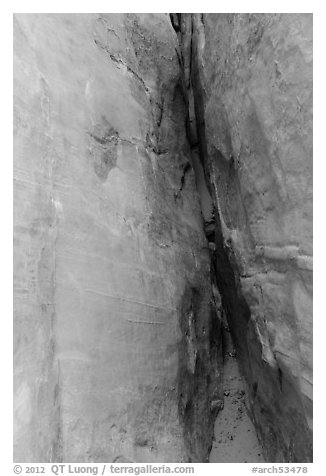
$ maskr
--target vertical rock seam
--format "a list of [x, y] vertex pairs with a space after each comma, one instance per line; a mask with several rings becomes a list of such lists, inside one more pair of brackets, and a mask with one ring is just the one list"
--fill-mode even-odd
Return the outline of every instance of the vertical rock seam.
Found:
[[214, 274], [237, 352], [240, 368], [248, 387], [250, 413], [265, 453], [266, 462], [312, 462], [312, 14], [169, 14], [180, 44], [179, 61], [182, 72], [183, 93], [188, 107], [187, 128], [188, 138], [204, 170], [208, 194], [213, 202], [213, 213], [206, 212], [206, 235], [216, 243], [211, 244]]
[[265, 452], [266, 461], [307, 462], [312, 460], [312, 62], [312, 16], [304, 14], [169, 14], [130, 14], [16, 14], [14, 18], [14, 458], [18, 462], [207, 462], [213, 435], [214, 418], [223, 405], [222, 364], [222, 316], [226, 315], [249, 396], [251, 416]]

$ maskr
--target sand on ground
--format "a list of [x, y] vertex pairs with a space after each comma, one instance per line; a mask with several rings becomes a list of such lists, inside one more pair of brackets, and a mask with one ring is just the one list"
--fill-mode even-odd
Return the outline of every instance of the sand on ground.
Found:
[[247, 463], [264, 462], [262, 450], [257, 438], [254, 426], [248, 415], [246, 407], [246, 401], [245, 386], [239, 371], [238, 366], [229, 332], [225, 332], [225, 340], [226, 344], [224, 360], [224, 407], [219, 413], [216, 420], [215, 425], [214, 439], [209, 461], [211, 463]]

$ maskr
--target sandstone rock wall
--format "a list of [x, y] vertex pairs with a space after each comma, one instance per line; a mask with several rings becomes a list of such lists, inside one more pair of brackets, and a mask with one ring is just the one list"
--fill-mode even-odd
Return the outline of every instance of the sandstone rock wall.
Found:
[[14, 258], [15, 290], [15, 392], [14, 401], [15, 461], [37, 461], [204, 461], [207, 457], [211, 441], [212, 418], [210, 400], [219, 397], [220, 368], [216, 364], [220, 356], [219, 323], [212, 304], [209, 257], [185, 127], [186, 112], [176, 50], [178, 45], [168, 15], [150, 14], [17, 14], [14, 20], [14, 105], [15, 109], [14, 194], [15, 254]]
[[[14, 303], [15, 307], [14, 328], [14, 424], [16, 461], [124, 461], [149, 462], [206, 461], [211, 444], [214, 416], [222, 404], [220, 292], [248, 389], [250, 410], [268, 461], [312, 461], [312, 16], [304, 14], [171, 14], [176, 36], [167, 14], [18, 14], [14, 20]], [[212, 219], [212, 202], [215, 216], [215, 245], [209, 251], [202, 224]]]
[[216, 244], [215, 263], [217, 281], [237, 349], [239, 361], [248, 384], [251, 413], [264, 447], [267, 461], [312, 461], [311, 433], [312, 421], [312, 14], [181, 14], [171, 17], [180, 42], [185, 94], [188, 98], [189, 115], [188, 122], [194, 145], [199, 146], [209, 188], [215, 205], [215, 240]]

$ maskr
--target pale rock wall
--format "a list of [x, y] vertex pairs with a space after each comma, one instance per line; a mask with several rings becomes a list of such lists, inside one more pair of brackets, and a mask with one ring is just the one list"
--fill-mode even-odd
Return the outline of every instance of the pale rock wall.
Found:
[[211, 441], [212, 418], [210, 400], [219, 396], [219, 326], [212, 302], [210, 279], [210, 259], [202, 225], [202, 219], [184, 124], [185, 110], [176, 51], [177, 41], [167, 14], [16, 14], [14, 20], [14, 115], [15, 119], [14, 184], [15, 371], [14, 421], [16, 461], [137, 461], [203, 461], [207, 458]]
[[173, 18], [180, 43], [185, 87], [189, 105], [190, 126], [196, 122], [202, 161], [216, 210], [216, 272], [219, 288], [237, 348], [240, 364], [248, 384], [251, 413], [264, 447], [267, 461], [312, 461], [311, 429], [312, 425], [312, 14], [182, 14]]

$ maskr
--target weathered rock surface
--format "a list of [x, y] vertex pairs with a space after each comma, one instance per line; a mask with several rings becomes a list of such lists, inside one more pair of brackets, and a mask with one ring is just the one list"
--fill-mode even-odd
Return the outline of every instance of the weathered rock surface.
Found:
[[[215, 415], [223, 405], [221, 378], [221, 301], [229, 322], [242, 374], [246, 380], [251, 416], [268, 461], [306, 462], [312, 459], [312, 18], [305, 14], [171, 14], [176, 36], [167, 14], [18, 14], [14, 21], [14, 119], [15, 148], [14, 177], [15, 394], [14, 399], [15, 460], [30, 462], [55, 461], [126, 461], [147, 462], [208, 461]], [[209, 242], [209, 248], [203, 230], [203, 217]]]
[[[18, 14], [14, 19], [15, 99], [14, 221], [15, 225], [15, 395], [14, 400], [15, 460], [30, 461], [204, 461], [209, 454], [212, 424], [210, 400], [219, 398], [219, 322], [215, 314], [210, 287], [210, 261], [184, 126], [185, 110], [176, 50], [177, 41], [167, 15], [71, 14]], [[293, 270], [293, 280], [286, 280], [298, 299], [304, 299], [305, 282]], [[292, 373], [294, 362], [290, 346], [290, 356], [280, 366]], [[266, 279], [261, 285], [281, 289], [275, 280]], [[269, 293], [271, 311], [278, 294]], [[262, 263], [268, 259], [263, 247]], [[308, 339], [300, 343], [308, 349]], [[302, 315], [302, 326], [308, 321]], [[294, 331], [290, 328], [284, 339]]]
[[188, 96], [189, 110], [188, 129], [195, 147], [197, 139], [215, 209], [216, 221], [215, 236], [216, 252], [215, 257], [217, 282], [236, 346], [242, 371], [248, 383], [252, 416], [264, 448], [267, 461], [307, 462], [312, 460], [311, 426], [312, 419], [312, 14], [183, 14], [174, 16], [173, 21], [181, 44], [185, 91]]

